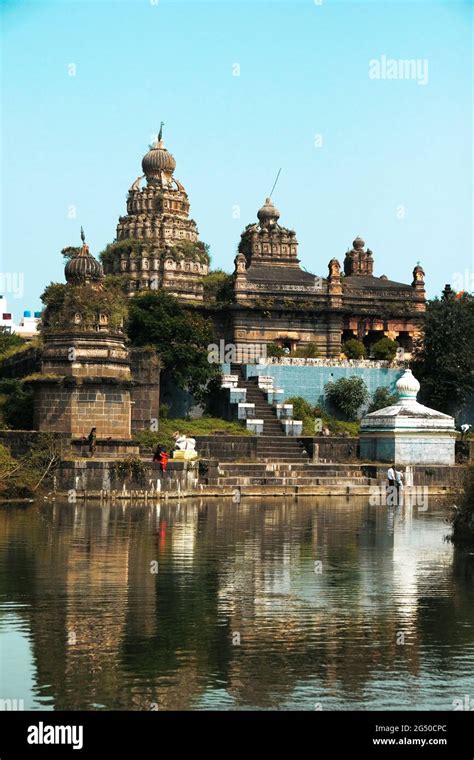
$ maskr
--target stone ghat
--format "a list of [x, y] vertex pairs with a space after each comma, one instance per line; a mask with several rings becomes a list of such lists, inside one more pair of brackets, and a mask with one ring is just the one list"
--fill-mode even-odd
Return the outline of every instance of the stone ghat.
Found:
[[[377, 487], [386, 485], [386, 466], [367, 464], [326, 464], [283, 462], [276, 464], [265, 462], [228, 463], [215, 460], [202, 460], [194, 462], [170, 461], [166, 473], [161, 472], [159, 464], [143, 460], [139, 472], [127, 473], [120, 470], [120, 462], [107, 459], [63, 460], [55, 476], [55, 485], [47, 498], [58, 496], [67, 497], [69, 501], [99, 499], [104, 501], [125, 500], [142, 503], [154, 500], [202, 496], [231, 497], [236, 503], [244, 496], [306, 496], [310, 495], [339, 496], [371, 495]], [[464, 467], [429, 467], [413, 467], [413, 486], [426, 488], [428, 493], [444, 495], [454, 490], [462, 483]], [[407, 496], [411, 489], [406, 489]]]

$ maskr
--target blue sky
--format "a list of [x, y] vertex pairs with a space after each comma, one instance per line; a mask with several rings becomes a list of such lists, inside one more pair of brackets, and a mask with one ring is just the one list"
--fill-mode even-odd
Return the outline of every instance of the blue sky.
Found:
[[[409, 2], [312, 0], [181, 2], [177, 0], [4, 1], [2, 11], [2, 272], [24, 274], [23, 297], [5, 293], [17, 317], [23, 308], [39, 308], [39, 297], [46, 283], [63, 280], [61, 247], [78, 243], [81, 223], [94, 254], [114, 239], [118, 217], [125, 212], [126, 191], [141, 171], [140, 160], [163, 119], [165, 143], [177, 161], [176, 175], [186, 187], [201, 238], [210, 244], [213, 266], [231, 270], [240, 233], [255, 217], [281, 166], [281, 176], [273, 197], [281, 213], [280, 222], [297, 231], [302, 264], [309, 270], [326, 276], [328, 261], [335, 256], [341, 260], [356, 235], [362, 236], [375, 254], [375, 274], [410, 283], [417, 260], [425, 267], [429, 295], [435, 295], [458, 274], [468, 286], [473, 270], [472, 213], [472, 4], [467, 2]], [[427, 84], [415, 79], [370, 79], [369, 61], [387, 59], [427, 61]]]

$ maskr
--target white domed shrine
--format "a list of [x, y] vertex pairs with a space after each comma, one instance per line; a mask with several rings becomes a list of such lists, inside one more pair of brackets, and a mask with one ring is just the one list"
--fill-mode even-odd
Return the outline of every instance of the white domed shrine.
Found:
[[395, 463], [402, 465], [422, 464], [443, 465], [455, 465], [455, 422], [453, 417], [420, 404], [417, 400], [420, 384], [410, 369], [406, 369], [396, 384], [399, 399], [396, 404], [368, 414], [361, 420], [360, 439], [360, 455], [362, 459]]

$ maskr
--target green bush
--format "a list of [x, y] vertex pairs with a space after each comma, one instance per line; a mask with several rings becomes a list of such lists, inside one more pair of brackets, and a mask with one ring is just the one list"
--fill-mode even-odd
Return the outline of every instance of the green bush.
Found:
[[274, 343], [271, 343], [267, 345], [267, 356], [272, 357], [281, 357], [285, 355], [284, 349], [280, 346], [279, 345]]
[[366, 385], [362, 378], [355, 376], [347, 378], [341, 378], [334, 382], [327, 383], [325, 386], [325, 394], [330, 403], [349, 420], [355, 420], [359, 409], [368, 400], [369, 396], [368, 390]]
[[0, 394], [4, 397], [1, 404], [2, 422], [8, 429], [19, 430], [33, 430], [33, 390], [30, 386], [17, 379], [2, 379], [0, 382]]
[[374, 359], [392, 361], [396, 354], [399, 344], [395, 341], [387, 337], [384, 337], [372, 345], [371, 352], [374, 358]]
[[389, 388], [382, 386], [376, 389], [372, 398], [372, 401], [368, 409], [369, 413], [394, 405], [398, 400], [398, 394], [391, 394]]
[[367, 355], [367, 351], [365, 346], [362, 341], [352, 338], [343, 343], [342, 350], [345, 355], [348, 359], [352, 359], [356, 360], [365, 358]]
[[332, 434], [337, 435], [348, 434], [352, 436], [357, 436], [359, 432], [360, 423], [356, 421], [354, 422], [339, 420], [329, 414], [318, 406], [313, 406], [302, 397], [299, 396], [286, 399], [285, 404], [293, 404], [293, 418], [303, 421], [303, 436], [315, 436], [315, 419], [322, 419], [322, 428], [327, 428]]
[[208, 273], [202, 280], [204, 292], [204, 299], [206, 303], [227, 304], [232, 302], [234, 298], [233, 281], [233, 276], [219, 269]]
[[314, 342], [307, 342], [309, 343], [304, 343], [299, 346], [294, 353], [293, 356], [300, 358], [316, 358], [320, 356], [320, 353], [317, 344]]

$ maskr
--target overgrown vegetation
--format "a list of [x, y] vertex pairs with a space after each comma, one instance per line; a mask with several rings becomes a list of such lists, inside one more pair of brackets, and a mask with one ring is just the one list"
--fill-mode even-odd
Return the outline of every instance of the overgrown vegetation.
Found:
[[451, 537], [452, 542], [457, 545], [463, 545], [474, 546], [474, 467], [470, 466], [466, 473], [460, 505], [454, 511], [453, 516], [451, 521], [453, 530]]
[[399, 348], [399, 344], [395, 341], [385, 336], [373, 344], [371, 348], [371, 354], [375, 360], [393, 361], [396, 355], [397, 349]]
[[339, 413], [340, 412], [347, 420], [352, 421], [356, 420], [360, 407], [368, 401], [369, 395], [367, 387], [363, 379], [357, 376], [353, 376], [348, 378], [341, 378], [334, 382], [326, 383], [325, 390], [326, 397]]
[[204, 298], [205, 303], [228, 304], [233, 302], [234, 295], [233, 284], [233, 276], [220, 269], [210, 272], [203, 278]]
[[373, 395], [371, 403], [368, 408], [369, 413], [391, 406], [397, 403], [398, 399], [398, 394], [391, 394], [389, 388], [383, 386], [379, 386], [375, 391]]
[[423, 339], [415, 350], [415, 357], [411, 366], [414, 374], [421, 384], [419, 398], [421, 402], [442, 412], [456, 416], [461, 413], [468, 399], [474, 392], [474, 296], [466, 293], [459, 296], [449, 289], [445, 289], [441, 299], [436, 298], [427, 304], [423, 334]]
[[342, 347], [342, 351], [348, 359], [354, 360], [363, 359], [367, 357], [367, 351], [365, 346], [363, 342], [354, 338], [351, 338], [343, 343]]
[[40, 342], [38, 338], [26, 339], [15, 333], [8, 333], [1, 330], [0, 327], [0, 362], [5, 359], [29, 349], [31, 347], [37, 346]]
[[139, 457], [131, 455], [123, 459], [114, 461], [111, 466], [111, 474], [122, 480], [131, 480], [138, 481], [145, 475], [145, 464]]
[[173, 433], [178, 431], [192, 437], [203, 435], [223, 434], [232, 435], [251, 435], [242, 424], [238, 422], [231, 422], [218, 418], [205, 416], [197, 419], [191, 420], [160, 418], [159, 428], [159, 432], [143, 431], [135, 435], [135, 439], [145, 448], [155, 449], [158, 444], [164, 445], [169, 453], [174, 447]]
[[[72, 287], [62, 283], [52, 283], [47, 286], [41, 298], [46, 307], [41, 326], [42, 332], [57, 332], [62, 330], [68, 325], [74, 326], [74, 330], [95, 330], [101, 314], [106, 316], [108, 327], [113, 330], [120, 330], [127, 316], [128, 301], [121, 287], [114, 279], [105, 278], [103, 290], [98, 290], [86, 284]], [[80, 322], [75, 323], [75, 314], [80, 315]]]
[[132, 344], [136, 346], [151, 345], [156, 349], [163, 364], [162, 377], [164, 381], [169, 379], [179, 387], [190, 391], [198, 401], [205, 399], [208, 384], [219, 372], [219, 366], [208, 362], [208, 345], [214, 341], [214, 332], [212, 322], [189, 309], [187, 310], [172, 296], [164, 292], [146, 292], [136, 295], [130, 302], [127, 332]]
[[303, 424], [303, 436], [315, 436], [315, 420], [318, 419], [322, 420], [322, 428], [327, 428], [332, 435], [344, 435], [357, 436], [359, 432], [359, 422], [340, 420], [331, 415], [320, 407], [312, 405], [302, 397], [296, 396], [287, 399], [284, 403], [293, 404], [293, 418], [302, 420]]
[[33, 390], [29, 385], [18, 379], [5, 379], [0, 379], [0, 426], [4, 428], [15, 430], [33, 430]]
[[40, 489], [48, 487], [59, 459], [59, 452], [54, 435], [43, 433], [37, 437], [27, 454], [16, 459], [12, 457], [7, 447], [0, 443], [0, 498], [5, 499], [32, 497], [38, 493]]
[[[129, 238], [111, 243], [99, 254], [99, 258], [104, 266], [111, 267], [115, 261], [120, 259], [123, 252], [132, 258], [139, 258], [153, 255], [153, 252], [156, 248], [156, 244], [152, 241], [145, 239], [135, 239]], [[205, 243], [201, 241], [192, 242], [183, 240], [178, 243], [164, 252], [159, 253], [162, 257], [171, 258], [176, 261], [184, 260], [189, 261], [198, 261], [202, 264], [210, 264], [209, 246]]]
[[320, 356], [320, 353], [317, 344], [314, 342], [310, 342], [306, 343], [302, 343], [295, 351], [292, 355], [297, 358], [316, 358]]

